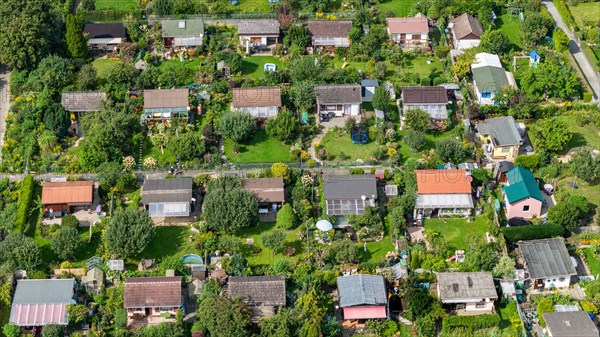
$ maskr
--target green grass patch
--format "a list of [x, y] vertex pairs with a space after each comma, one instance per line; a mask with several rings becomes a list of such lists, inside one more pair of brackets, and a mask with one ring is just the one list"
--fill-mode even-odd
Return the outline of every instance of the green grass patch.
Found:
[[200, 60], [198, 59], [186, 60], [182, 63], [180, 60], [172, 59], [167, 61], [163, 61], [159, 64], [157, 68], [163, 72], [172, 69], [170, 68], [177, 69], [183, 67], [185, 67], [194, 70], [198, 69], [198, 68], [201, 64]]
[[388, 1], [383, 1], [378, 5], [380, 12], [393, 11], [397, 17], [405, 17], [409, 16], [414, 8], [415, 3], [416, 4], [417, 0], [386, 0]]
[[280, 253], [274, 254], [272, 250], [264, 247], [260, 239], [260, 234], [275, 229], [275, 223], [259, 223], [258, 225], [253, 227], [242, 229], [236, 236], [245, 241], [248, 237], [254, 239], [254, 246], [260, 247], [261, 251], [258, 253], [248, 252], [245, 255], [249, 263], [254, 266], [264, 265], [270, 265], [279, 260], [288, 259], [294, 260], [305, 251], [306, 243], [300, 240], [298, 233], [298, 230], [283, 230], [286, 234], [285, 244], [286, 248], [291, 247], [295, 249], [295, 254], [291, 257], [287, 257]]
[[108, 9], [129, 10], [138, 9], [138, 0], [95, 0], [95, 7], [97, 10]]
[[568, 4], [568, 8], [577, 25], [581, 27], [588, 25], [594, 26], [597, 24], [600, 11], [600, 2], [584, 2], [576, 4]]
[[97, 59], [92, 62], [92, 64], [96, 70], [97, 74], [99, 78], [105, 79], [107, 75], [110, 68], [115, 64], [119, 62], [119, 61], [107, 59]]
[[192, 233], [189, 226], [159, 226], [155, 228], [155, 234], [151, 242], [138, 257], [147, 259], [152, 258], [159, 260], [166, 257], [174, 255], [179, 257], [188, 254], [195, 253], [196, 251], [193, 243], [189, 241], [189, 238]]
[[488, 230], [488, 226], [483, 216], [479, 216], [474, 218], [470, 223], [467, 219], [459, 218], [439, 218], [425, 219], [424, 222], [425, 230], [430, 229], [440, 233], [440, 237], [444, 239], [452, 249], [468, 249], [466, 242], [466, 239], [469, 234], [475, 234], [485, 238], [485, 234]]
[[[435, 145], [437, 141], [443, 140], [452, 137], [453, 133], [451, 129], [444, 132], [430, 131], [426, 133], [426, 142], [422, 149], [418, 152], [414, 152], [408, 148], [406, 144], [402, 143], [399, 151], [405, 159], [412, 158], [419, 158], [422, 153], [431, 149], [435, 149]], [[406, 134], [406, 130], [398, 132], [401, 137]]]
[[591, 248], [586, 248], [582, 250], [585, 252], [586, 259], [586, 263], [588, 266], [590, 270], [591, 274], [597, 277], [600, 275], [600, 259], [594, 255], [594, 253]]
[[390, 252], [395, 251], [395, 247], [393, 244], [390, 236], [386, 234], [381, 241], [373, 242], [367, 242], [367, 250], [365, 253], [364, 247], [364, 243], [357, 243], [356, 245], [359, 253], [358, 256], [360, 262], [379, 262], [385, 259], [386, 253]]
[[[418, 74], [420, 78], [428, 77], [434, 71], [440, 75], [438, 76], [444, 77], [444, 65], [437, 57], [433, 57], [429, 58], [424, 56], [420, 56], [415, 58], [411, 61], [409, 66], [402, 68], [404, 72], [409, 72]], [[429, 59], [431, 63], [427, 63]]]
[[235, 154], [233, 151], [234, 142], [229, 139], [225, 140], [225, 154], [230, 161], [234, 163], [265, 163], [289, 161], [289, 157], [290, 147], [282, 143], [278, 140], [268, 136], [265, 130], [257, 130], [251, 140], [243, 143], [241, 143], [242, 149], [239, 154]]
[[[336, 156], [334, 160], [340, 160], [344, 161], [349, 160], [353, 161], [359, 159], [367, 160], [373, 157], [373, 151], [379, 147], [379, 145], [376, 140], [377, 134], [375, 127], [371, 126], [369, 129], [369, 139], [367, 143], [362, 145], [353, 143], [350, 134], [343, 131], [339, 131], [329, 130], [323, 139], [320, 144], [326, 151], [328, 155], [332, 154]], [[347, 156], [347, 160], [343, 158]]]
[[[567, 194], [574, 195], [580, 195], [585, 197], [589, 202], [597, 207], [600, 206], [600, 186], [596, 184], [597, 185], [592, 185], [578, 178], [572, 176], [563, 177], [557, 181], [557, 189], [555, 192], [555, 197], [557, 201], [560, 201], [563, 196]], [[569, 186], [570, 181], [571, 182], [575, 182], [578, 187], [576, 190]]]
[[276, 58], [272, 56], [253, 56], [242, 59], [242, 63], [242, 67], [241, 65], [243, 75], [249, 77], [253, 79], [259, 79], [264, 77], [264, 65], [267, 63], [272, 63], [276, 65], [277, 69], [276, 71], [280, 71], [282, 66], [281, 61]]
[[505, 13], [495, 20], [496, 28], [507, 35], [509, 39], [511, 45], [511, 49], [518, 51], [522, 50], [523, 46], [521, 38], [521, 24], [519, 18], [515, 17], [508, 13]]
[[596, 127], [593, 122], [583, 126], [578, 125], [576, 116], [559, 116], [557, 118], [568, 125], [573, 132], [573, 136], [567, 146], [567, 150], [571, 149], [575, 147], [584, 146], [590, 146], [596, 149], [600, 149], [600, 128]]

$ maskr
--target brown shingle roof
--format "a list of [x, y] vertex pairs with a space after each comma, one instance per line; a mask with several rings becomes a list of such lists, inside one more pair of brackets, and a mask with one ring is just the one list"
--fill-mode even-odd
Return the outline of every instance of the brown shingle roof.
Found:
[[416, 170], [418, 193], [421, 194], [471, 194], [471, 183], [467, 179], [466, 170]]
[[466, 13], [465, 13], [450, 21], [453, 23], [452, 29], [456, 39], [462, 39], [466, 37], [471, 34], [475, 35], [476, 37], [480, 37], [483, 33], [483, 29], [480, 21], [476, 18]]
[[176, 276], [174, 277], [144, 277], [126, 278], [124, 288], [124, 308], [167, 307], [177, 307], [182, 305], [182, 292], [181, 288], [182, 276]]
[[251, 191], [255, 196], [259, 202], [285, 202], [284, 183], [282, 177], [278, 177], [274, 178], [264, 178], [242, 179], [242, 188]]
[[387, 18], [387, 23], [389, 32], [393, 34], [396, 33], [421, 33], [429, 31], [428, 19], [425, 17], [405, 17], [401, 18]]
[[74, 112], [95, 111], [99, 111], [101, 106], [101, 102], [107, 97], [105, 92], [66, 92], [62, 94], [61, 101], [62, 106], [68, 111]]
[[169, 89], [165, 90], [157, 89], [155, 90], [144, 90], [144, 108], [178, 108], [185, 107], [189, 106], [188, 97], [189, 92], [188, 89]]
[[343, 85], [317, 85], [315, 88], [316, 95], [318, 104], [360, 104], [362, 101], [362, 90], [361, 85], [357, 84], [347, 84]]
[[268, 306], [286, 306], [286, 297], [285, 278], [282, 276], [250, 276], [248, 277], [229, 277], [229, 283], [228, 290], [231, 297], [237, 297], [242, 298], [247, 304], [259, 306], [261, 305]]
[[309, 20], [308, 23], [308, 29], [310, 33], [313, 37], [348, 37], [352, 26], [352, 21], [343, 21], [321, 20]]
[[73, 205], [77, 204], [81, 205], [92, 204], [93, 198], [93, 188], [94, 182], [90, 181], [73, 181], [71, 182], [47, 182], [43, 184], [42, 193], [42, 205], [48, 205], [69, 204]]
[[233, 94], [232, 105], [234, 108], [243, 107], [268, 107], [272, 106], [281, 107], [281, 92], [279, 87], [255, 87], [253, 88], [233, 88]]
[[258, 19], [256, 20], [241, 20], [238, 24], [238, 35], [280, 35], [280, 24], [278, 20], [272, 19]]
[[417, 104], [421, 103], [434, 104], [448, 104], [448, 99], [447, 92], [445, 88], [441, 86], [425, 86], [421, 87], [415, 86], [407, 86], [402, 88], [402, 98], [404, 103], [409, 104]]

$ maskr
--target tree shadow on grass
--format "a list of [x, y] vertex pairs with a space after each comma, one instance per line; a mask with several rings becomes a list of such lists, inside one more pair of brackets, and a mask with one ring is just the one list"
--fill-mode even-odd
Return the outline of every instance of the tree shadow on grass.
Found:
[[180, 250], [182, 246], [184, 246], [189, 234], [189, 228], [186, 226], [166, 226], [162, 227], [156, 227], [155, 235], [150, 243], [146, 247], [141, 254], [138, 255], [138, 258], [154, 258], [159, 260], [165, 257], [172, 255]]
[[584, 136], [580, 133], [573, 133], [573, 135], [567, 145], [567, 151], [572, 148], [584, 146], [588, 144], [587, 141]]
[[247, 75], [247, 74], [251, 74], [257, 71], [259, 67], [259, 65], [248, 61], [246, 60], [242, 60], [242, 63], [241, 68], [243, 73]]

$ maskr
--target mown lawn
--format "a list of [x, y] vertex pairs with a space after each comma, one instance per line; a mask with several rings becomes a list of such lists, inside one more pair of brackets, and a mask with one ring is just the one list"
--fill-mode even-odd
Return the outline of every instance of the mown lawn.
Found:
[[[557, 189], [555, 192], [555, 198], [559, 203], [563, 196], [567, 194], [574, 195], [579, 195], [583, 196], [592, 204], [597, 207], [600, 206], [600, 185], [591, 185], [581, 179], [570, 176], [566, 176], [558, 180], [557, 185]], [[573, 189], [568, 183], [574, 182], [578, 187], [577, 189]]]
[[[329, 130], [323, 139], [320, 144], [326, 151], [328, 155], [331, 154], [335, 155], [335, 161], [345, 161], [349, 160], [354, 161], [358, 159], [368, 160], [373, 157], [373, 151], [379, 147], [379, 145], [376, 140], [377, 134], [374, 126], [369, 127], [369, 139], [367, 143], [362, 145], [353, 143], [350, 134], [343, 131], [337, 131]], [[345, 160], [344, 157], [348, 157]]]
[[581, 27], [591, 24], [594, 26], [597, 24], [599, 16], [600, 10], [600, 2], [584, 2], [576, 4], [571, 4], [570, 1], [566, 1], [570, 12], [575, 20], [576, 24]]
[[[98, 247], [101, 245], [101, 231], [98, 226], [92, 226], [92, 238], [88, 243], [90, 231], [90, 227], [78, 227], [80, 234], [82, 244], [75, 254], [76, 259], [71, 262], [74, 268], [84, 268], [86, 265], [86, 260], [96, 255]], [[60, 264], [62, 262], [51, 249], [51, 239], [41, 237], [40, 228], [37, 228], [34, 239], [40, 248], [41, 255], [44, 265]], [[39, 225], [42, 226], [49, 226], [47, 225]]]
[[559, 116], [558, 119], [562, 121], [568, 125], [571, 129], [573, 133], [573, 136], [567, 146], [567, 150], [575, 147], [584, 146], [590, 146], [596, 149], [600, 150], [600, 129], [593, 125], [593, 122], [588, 124], [584, 126], [579, 126], [577, 123], [577, 118], [573, 116]]
[[471, 222], [467, 222], [467, 219], [459, 218], [442, 218], [426, 219], [424, 220], [425, 230], [430, 229], [440, 233], [440, 237], [444, 239], [452, 249], [468, 249], [466, 243], [466, 239], [469, 234], [474, 234], [482, 236], [484, 238], [488, 228], [485, 220], [483, 216], [479, 216], [474, 218]]
[[183, 63], [179, 60], [177, 59], [172, 59], [170, 60], [161, 62], [158, 66], [157, 68], [163, 72], [168, 70], [172, 68], [176, 69], [181, 67], [183, 66], [190, 69], [195, 70], [199, 67], [201, 63], [200, 60], [196, 59], [186, 60], [185, 59]]
[[357, 243], [358, 255], [360, 262], [379, 262], [385, 259], [386, 253], [391, 252], [396, 250], [389, 235], [386, 234], [381, 241], [373, 242], [367, 242], [367, 252], [364, 251], [364, 243]]
[[505, 13], [495, 20], [496, 29], [503, 32], [507, 35], [511, 44], [511, 49], [518, 51], [522, 50], [523, 46], [521, 39], [521, 25], [520, 21], [518, 17], [514, 17], [508, 13]]
[[225, 140], [225, 154], [230, 161], [234, 163], [263, 163], [282, 162], [289, 161], [290, 154], [290, 147], [282, 143], [278, 140], [268, 136], [265, 130], [257, 130], [251, 140], [243, 143], [241, 143], [242, 149], [239, 154], [235, 154], [233, 151], [234, 142], [229, 139]]
[[417, 0], [385, 0], [377, 5], [380, 11], [380, 12], [393, 11], [397, 17], [405, 17], [410, 15], [412, 11]]
[[250, 56], [242, 60], [242, 67], [241, 65], [243, 75], [249, 77], [253, 79], [258, 79], [264, 76], [264, 65], [267, 63], [272, 63], [276, 65], [277, 69], [276, 71], [280, 71], [282, 65], [281, 61], [276, 58], [272, 56]]
[[138, 8], [138, 0], [95, 0], [95, 6], [96, 10], [107, 9], [129, 10]]
[[[405, 159], [412, 158], [416, 158], [420, 157], [421, 153], [435, 148], [435, 142], [452, 137], [454, 133], [453, 133], [452, 129], [444, 132], [430, 131], [426, 133], [426, 142], [421, 151], [417, 152], [413, 152], [406, 144], [402, 143], [399, 151]], [[405, 135], [407, 131], [404, 130], [399, 132], [401, 139], [403, 135]]]
[[92, 64], [97, 72], [98, 77], [101, 78], [105, 79], [107, 74], [109, 70], [112, 66], [113, 65], [119, 62], [119, 61], [107, 59], [97, 59], [92, 62]]
[[599, 277], [600, 273], [600, 259], [597, 258], [591, 248], [585, 248], [583, 250], [586, 256], [586, 263], [588, 266], [592, 275]]
[[138, 257], [139, 259], [144, 258], [154, 258], [159, 260], [168, 256], [174, 255], [179, 257], [188, 254], [196, 253], [193, 243], [189, 241], [189, 238], [192, 233], [189, 226], [159, 226], [155, 228], [155, 234], [151, 242], [142, 252]]
[[[245, 242], [247, 238], [252, 238], [254, 241], [254, 246], [260, 247], [261, 251], [259, 253], [249, 252], [244, 255], [247, 257], [249, 264], [256, 266], [259, 265], [271, 265], [276, 261], [286, 259], [298, 259], [296, 258], [306, 250], [306, 243], [300, 240], [297, 230], [283, 230], [286, 234], [285, 245], [286, 249], [291, 246], [295, 250], [295, 254], [291, 257], [288, 257], [280, 253], [274, 254], [272, 250], [264, 247], [260, 239], [260, 234], [275, 229], [275, 223], [259, 223], [257, 226], [241, 230], [236, 236], [240, 238]], [[252, 247], [247, 247], [250, 252]]]

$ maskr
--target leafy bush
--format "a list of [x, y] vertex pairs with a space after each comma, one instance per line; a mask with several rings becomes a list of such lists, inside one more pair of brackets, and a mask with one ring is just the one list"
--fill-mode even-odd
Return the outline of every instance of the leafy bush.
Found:
[[537, 169], [540, 164], [540, 156], [537, 154], [533, 154], [531, 155], [520, 155], [515, 158], [515, 164], [516, 166], [520, 166], [527, 169], [532, 171], [536, 169]]
[[483, 329], [488, 328], [497, 327], [500, 322], [500, 316], [497, 314], [481, 314], [483, 315], [471, 316], [448, 316], [443, 319], [442, 326], [442, 331], [447, 334], [456, 328], [463, 328], [467, 329], [471, 331]]
[[350, 174], [353, 175], [360, 175], [365, 174], [364, 169], [362, 168], [350, 168], [349, 171]]
[[519, 227], [508, 227], [502, 228], [502, 232], [504, 236], [507, 241], [512, 243], [516, 242], [520, 240], [529, 240], [549, 238], [562, 236], [564, 233], [564, 227], [558, 224], [545, 224], [543, 225], [535, 225]]
[[296, 217], [291, 205], [292, 204], [286, 203], [282, 207], [277, 214], [276, 226], [280, 228], [291, 229], [295, 226], [296, 222]]
[[27, 175], [23, 180], [21, 187], [17, 212], [15, 219], [15, 228], [21, 230], [25, 234], [32, 232], [30, 227], [27, 222], [29, 214], [31, 202], [32, 202], [34, 189], [34, 183], [33, 176]]
[[77, 228], [79, 225], [79, 221], [74, 215], [70, 214], [65, 216], [64, 216], [61, 221], [61, 227], [64, 228], [71, 227], [73, 228]]

